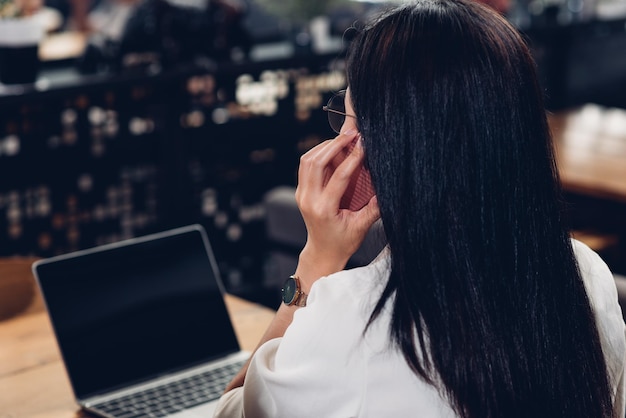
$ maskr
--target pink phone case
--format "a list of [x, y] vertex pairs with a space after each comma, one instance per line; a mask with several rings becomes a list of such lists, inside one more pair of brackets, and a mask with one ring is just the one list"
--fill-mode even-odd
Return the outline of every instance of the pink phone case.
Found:
[[371, 183], [371, 178], [368, 171], [362, 166], [357, 175], [354, 176], [340, 202], [340, 208], [346, 208], [353, 211], [357, 211], [364, 207], [375, 194], [373, 187]]
[[[371, 178], [368, 171], [362, 165], [361, 167], [352, 179], [347, 189], [340, 202], [340, 209], [348, 209], [353, 211], [357, 211], [364, 207], [375, 194], [375, 192], [371, 182]], [[345, 156], [349, 155], [356, 143], [354, 141], [347, 150]]]

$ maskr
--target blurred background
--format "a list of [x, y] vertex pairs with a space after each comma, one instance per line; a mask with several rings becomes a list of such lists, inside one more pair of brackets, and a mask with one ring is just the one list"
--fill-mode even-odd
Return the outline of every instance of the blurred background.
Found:
[[[278, 302], [277, 290], [291, 270], [306, 235], [291, 198], [300, 154], [333, 135], [321, 108], [335, 92], [345, 87], [343, 54], [350, 37], [349, 28], [395, 3], [335, 0], [0, 0], [0, 257], [48, 257], [193, 223], [205, 225], [227, 290], [275, 308]], [[626, 272], [626, 0], [483, 0], [510, 20], [526, 37], [536, 60], [557, 146], [568, 220], [576, 236], [600, 253], [618, 276]]]

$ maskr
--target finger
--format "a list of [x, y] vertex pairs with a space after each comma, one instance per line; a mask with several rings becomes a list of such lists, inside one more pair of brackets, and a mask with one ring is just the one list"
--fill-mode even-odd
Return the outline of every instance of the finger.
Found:
[[370, 200], [364, 207], [357, 211], [351, 211], [348, 209], [343, 210], [345, 216], [351, 217], [351, 223], [358, 232], [361, 242], [363, 240], [374, 223], [380, 219], [380, 212], [378, 204], [377, 197], [373, 196]]
[[298, 173], [299, 177], [299, 182], [306, 181], [307, 185], [321, 189], [326, 185], [335, 168], [333, 162], [337, 160], [341, 161], [345, 156], [346, 149], [354, 139], [357, 131], [351, 130], [344, 134], [340, 134], [333, 140], [325, 141], [323, 146], [318, 146], [301, 157]]
[[375, 194], [366, 205], [361, 209], [357, 213], [364, 218], [365, 221], [371, 225], [375, 222], [380, 218], [380, 209], [378, 205], [377, 197]]
[[300, 157], [300, 163], [298, 169], [298, 184], [300, 184], [307, 180], [307, 175], [312, 169], [313, 162], [317, 160], [319, 155], [323, 153], [324, 149], [330, 145], [333, 140], [327, 140], [312, 148]]
[[329, 139], [319, 144], [312, 148], [300, 157], [300, 163], [298, 169], [298, 178], [295, 196], [298, 207], [302, 210], [303, 206], [302, 202], [306, 199], [313, 200], [313, 201], [317, 200], [317, 194], [321, 192], [318, 187], [317, 190], [313, 187], [315, 182], [312, 180], [315, 176], [314, 162], [318, 160], [320, 155], [324, 154], [324, 149], [328, 147], [333, 141], [333, 139]]
[[327, 166], [332, 160], [343, 152], [350, 144], [354, 139], [356, 135], [356, 130], [350, 130], [345, 133], [340, 134], [333, 140], [324, 141], [324, 146], [317, 146], [305, 154], [301, 158], [301, 164], [306, 167], [315, 166]]

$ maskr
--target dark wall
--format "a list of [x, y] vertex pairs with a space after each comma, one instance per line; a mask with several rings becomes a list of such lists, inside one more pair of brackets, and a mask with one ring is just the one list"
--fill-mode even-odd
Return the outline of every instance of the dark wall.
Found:
[[528, 40], [537, 63], [541, 80], [546, 93], [547, 105], [552, 110], [574, 107], [586, 103], [595, 103], [601, 105], [626, 108], [626, 19], [621, 19], [583, 22], [566, 25], [544, 24], [522, 29]]
[[262, 199], [265, 192], [278, 185], [295, 185], [299, 154], [332, 135], [321, 107], [333, 92], [343, 87], [343, 72], [331, 69], [342, 62], [334, 55], [295, 57], [290, 59], [206, 68], [190, 67], [149, 75], [73, 76], [66, 74], [63, 82], [53, 82], [46, 90], [36, 90], [32, 85], [5, 89], [0, 103], [0, 256], [21, 255], [50, 256], [196, 222], [206, 227], [227, 285], [246, 287], [247, 282], [261, 279], [266, 243]]

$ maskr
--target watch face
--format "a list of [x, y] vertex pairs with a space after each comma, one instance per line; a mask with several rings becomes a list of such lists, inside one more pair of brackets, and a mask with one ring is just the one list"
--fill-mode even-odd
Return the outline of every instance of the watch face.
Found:
[[296, 295], [297, 288], [297, 284], [294, 278], [288, 278], [285, 283], [282, 290], [283, 302], [287, 304], [293, 303]]

